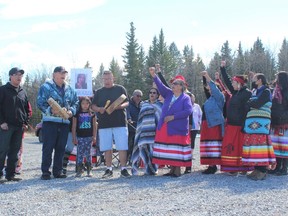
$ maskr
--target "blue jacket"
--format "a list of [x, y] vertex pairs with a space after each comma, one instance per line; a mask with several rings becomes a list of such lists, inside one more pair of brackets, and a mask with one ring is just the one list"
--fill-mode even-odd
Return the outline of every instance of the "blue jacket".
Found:
[[225, 102], [225, 98], [223, 94], [217, 87], [215, 83], [212, 80], [208, 83], [211, 90], [211, 96], [205, 101], [204, 105], [204, 109], [208, 126], [210, 128], [219, 125], [221, 125], [222, 131], [222, 137], [224, 134], [224, 126], [225, 120], [223, 114], [223, 110]]
[[171, 89], [166, 87], [160, 80], [157, 75], [156, 77], [155, 75], [154, 80], [161, 95], [165, 98], [164, 103], [162, 109], [162, 113], [157, 127], [159, 130], [162, 126], [164, 122], [164, 118], [167, 116], [173, 115], [174, 116], [174, 120], [168, 122], [167, 125], [167, 131], [168, 135], [187, 135], [189, 132], [189, 116], [192, 112], [192, 105], [190, 97], [187, 94], [183, 93], [178, 97], [176, 101], [172, 104], [170, 108], [169, 108], [173, 95], [174, 95]]
[[51, 96], [61, 107], [65, 107], [68, 111], [69, 109], [75, 116], [78, 106], [78, 99], [75, 90], [73, 89], [65, 82], [64, 87], [64, 95], [62, 96], [53, 80], [48, 80], [41, 86], [38, 93], [37, 102], [37, 106], [42, 112], [42, 120], [45, 121], [64, 123], [68, 124], [70, 123], [68, 119], [67, 120], [60, 118], [62, 117], [53, 116], [51, 113], [51, 108], [48, 103], [47, 101]]

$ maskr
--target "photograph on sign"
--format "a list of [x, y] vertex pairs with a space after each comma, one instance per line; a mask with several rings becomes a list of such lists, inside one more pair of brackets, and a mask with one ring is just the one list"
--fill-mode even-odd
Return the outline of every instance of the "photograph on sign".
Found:
[[93, 96], [92, 85], [92, 70], [90, 69], [79, 69], [73, 68], [75, 69], [71, 69], [71, 76], [70, 83], [77, 93], [77, 96]]

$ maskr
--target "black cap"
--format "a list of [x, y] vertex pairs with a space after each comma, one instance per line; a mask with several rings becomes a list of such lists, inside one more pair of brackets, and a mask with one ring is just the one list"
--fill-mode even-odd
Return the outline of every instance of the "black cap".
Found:
[[11, 69], [10, 68], [9, 75], [10, 76], [16, 74], [19, 72], [22, 74], [24, 74], [24, 70], [22, 69], [17, 68], [19, 67], [15, 67]]
[[62, 66], [58, 66], [54, 69], [54, 73], [57, 72], [64, 72], [68, 73], [64, 67]]

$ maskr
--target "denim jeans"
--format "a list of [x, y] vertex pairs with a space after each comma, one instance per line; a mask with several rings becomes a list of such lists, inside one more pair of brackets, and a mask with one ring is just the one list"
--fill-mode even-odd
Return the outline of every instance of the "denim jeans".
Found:
[[6, 179], [8, 177], [12, 177], [16, 174], [15, 173], [16, 164], [18, 160], [18, 152], [19, 152], [22, 140], [23, 131], [22, 127], [17, 127], [10, 125], [8, 125], [9, 129], [8, 130], [4, 130], [0, 129], [0, 176], [4, 175], [3, 174], [2, 170], [3, 170], [6, 157], [7, 155]]
[[43, 144], [42, 149], [42, 162], [41, 166], [42, 174], [45, 175], [51, 175], [51, 172], [49, 170], [50, 167], [52, 162], [52, 155], [54, 149], [53, 167], [52, 170], [53, 175], [56, 176], [62, 173], [62, 163], [68, 136], [69, 130], [69, 126], [68, 124], [52, 122], [43, 122], [42, 129]]

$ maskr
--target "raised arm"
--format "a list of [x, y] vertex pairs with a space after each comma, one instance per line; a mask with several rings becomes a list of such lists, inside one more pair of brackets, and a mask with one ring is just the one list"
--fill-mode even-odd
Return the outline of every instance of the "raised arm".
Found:
[[223, 78], [225, 84], [231, 93], [235, 92], [234, 91], [234, 88], [233, 88], [231, 79], [229, 75], [227, 74], [226, 67], [226, 63], [225, 61], [221, 61], [221, 65], [220, 68], [221, 74]]
[[156, 74], [155, 69], [154, 67], [150, 67], [149, 70], [149, 72], [153, 79], [162, 97], [163, 96], [164, 98], [171, 92], [173, 91], [162, 83], [162, 82]]

